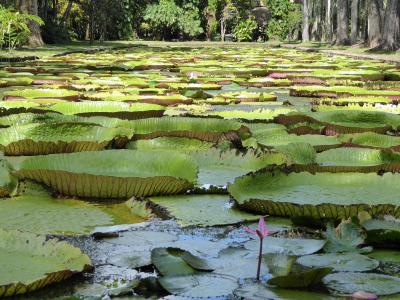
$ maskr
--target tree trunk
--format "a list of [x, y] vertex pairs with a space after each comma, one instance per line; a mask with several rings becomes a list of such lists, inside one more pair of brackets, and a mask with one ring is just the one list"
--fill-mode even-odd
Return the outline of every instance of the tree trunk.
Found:
[[400, 48], [400, 0], [388, 0], [388, 1], [385, 13], [384, 22], [382, 43], [379, 47], [383, 50], [394, 51]]
[[352, 0], [351, 9], [351, 39], [350, 41], [352, 45], [356, 44], [358, 39], [358, 35], [359, 19], [359, 0]]
[[379, 0], [369, 0], [368, 15], [368, 44], [370, 48], [374, 48], [378, 47], [381, 43], [382, 36], [381, 29], [381, 19], [380, 10], [382, 9], [383, 3]]
[[337, 37], [336, 44], [339, 45], [348, 45], [349, 43], [349, 19], [348, 4], [348, 0], [338, 0], [337, 3]]
[[325, 41], [327, 41], [331, 42], [332, 40], [332, 0], [326, 0], [326, 6], [325, 4], [326, 9], [325, 20]]
[[[29, 22], [29, 28], [31, 32], [31, 34], [28, 40], [28, 46], [31, 47], [39, 47], [44, 45], [43, 39], [42, 39], [40, 26], [37, 23], [33, 22]], [[21, 1], [16, 1], [17, 3], [17, 9], [22, 12], [38, 16], [38, 1], [36, 0], [19, 0]]]
[[60, 23], [66, 25], [64, 24], [68, 21], [71, 11], [74, 0], [69, 0], [67, 7], [63, 15]]
[[302, 40], [304, 42], [309, 42], [310, 38], [309, 28], [310, 26], [310, 17], [309, 4], [309, 0], [303, 0], [303, 9], [302, 7], [303, 13], [303, 21]]

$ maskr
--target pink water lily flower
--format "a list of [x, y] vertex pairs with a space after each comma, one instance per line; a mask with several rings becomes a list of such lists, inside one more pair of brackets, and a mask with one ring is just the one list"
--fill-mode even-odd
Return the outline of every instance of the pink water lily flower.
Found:
[[350, 296], [354, 299], [372, 300], [374, 300], [378, 299], [377, 295], [370, 293], [362, 291], [359, 291], [354, 293]]
[[257, 236], [261, 239], [269, 235], [269, 232], [265, 225], [265, 222], [263, 217], [260, 217], [258, 227], [256, 230], [252, 230], [251, 228], [245, 227], [244, 228], [245, 231], [249, 232], [249, 233]]
[[264, 217], [260, 217], [258, 227], [256, 230], [251, 229], [247, 227], [244, 227], [244, 230], [248, 232], [253, 235], [255, 235], [259, 237], [260, 244], [259, 249], [258, 263], [256, 276], [257, 280], [260, 280], [261, 263], [262, 259], [263, 243], [263, 239], [270, 234], [269, 233], [269, 232], [265, 225]]

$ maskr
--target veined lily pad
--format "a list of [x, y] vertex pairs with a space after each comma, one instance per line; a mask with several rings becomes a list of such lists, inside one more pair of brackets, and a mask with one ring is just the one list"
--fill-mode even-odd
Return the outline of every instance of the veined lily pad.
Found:
[[26, 178], [45, 183], [64, 195], [100, 198], [129, 198], [133, 196], [141, 196], [164, 195], [181, 193], [191, 188], [196, 180], [197, 168], [194, 163], [189, 157], [175, 152], [157, 151], [109, 150], [111, 151], [74, 153], [32, 157], [23, 162], [20, 169], [14, 173], [20, 178]]
[[43, 124], [37, 123], [35, 124], [23, 125], [0, 129], [0, 149], [7, 155], [33, 155], [57, 153], [63, 153], [102, 150], [114, 141], [116, 145], [124, 146], [133, 135], [132, 130], [121, 128], [107, 128], [86, 123], [53, 123]]
[[56, 240], [46, 240], [46, 236], [38, 236], [34, 234], [15, 231], [5, 231], [0, 228], [0, 264], [2, 271], [0, 277], [0, 297], [17, 295], [27, 293], [41, 288], [47, 285], [59, 282], [68, 278], [77, 273], [83, 272], [91, 267], [90, 259], [78, 249], [65, 242], [59, 242]]
[[361, 211], [366, 211], [373, 215], [391, 214], [400, 215], [399, 204], [393, 196], [400, 192], [400, 188], [397, 182], [399, 175], [386, 173], [382, 176], [372, 173], [365, 174], [357, 173], [319, 173], [313, 174], [306, 172], [287, 174], [278, 170], [265, 173], [243, 177], [238, 179], [228, 187], [228, 191], [238, 203], [240, 207], [249, 211], [262, 214], [268, 214], [278, 216], [306, 216], [318, 219], [323, 218], [341, 219], [356, 216]]
[[8, 100], [23, 99], [30, 99], [39, 98], [43, 99], [45, 98], [58, 99], [62, 99], [66, 100], [75, 101], [79, 99], [79, 93], [74, 91], [59, 89], [26, 89], [24, 90], [7, 91], [2, 95], [4, 95], [4, 99]]
[[303, 256], [297, 259], [297, 263], [309, 268], [322, 267], [328, 267], [333, 268], [333, 271], [338, 272], [363, 272], [370, 271], [375, 269], [379, 266], [379, 262], [366, 256], [360, 254], [354, 253], [329, 253], [327, 254], [318, 254]]
[[162, 215], [176, 218], [179, 223], [185, 226], [210, 226], [234, 224], [247, 221], [253, 221], [259, 218], [259, 216], [250, 214], [240, 211], [233, 207], [228, 196], [222, 195], [186, 195], [184, 196], [158, 197], [149, 198], [152, 204], [156, 205], [156, 209]]
[[364, 132], [366, 133], [351, 134], [339, 136], [339, 139], [345, 143], [349, 144], [354, 145], [364, 146], [374, 148], [390, 148], [396, 151], [400, 151], [400, 137], [381, 134], [370, 132]]
[[191, 155], [193, 159], [197, 162], [199, 169], [198, 184], [201, 186], [209, 186], [207, 185], [224, 187], [228, 184], [233, 182], [236, 178], [269, 165], [278, 164], [276, 165], [283, 164], [286, 160], [284, 155], [279, 153], [269, 152], [264, 154], [258, 155], [251, 151], [250, 151], [245, 154], [238, 153], [234, 150], [230, 150], [223, 152], [217, 149], [210, 149], [212, 150], [193, 153]]
[[133, 141], [128, 144], [126, 148], [134, 150], [148, 150], [153, 149], [166, 150], [170, 150], [187, 153], [200, 151], [204, 151], [208, 150], [213, 147], [213, 143], [199, 140], [195, 139], [180, 137], [160, 137], [155, 139], [145, 140], [139, 140]]
[[216, 98], [222, 98], [225, 100], [236, 100], [240, 102], [257, 102], [272, 101], [276, 101], [278, 97], [274, 94], [270, 93], [262, 93], [264, 92], [259, 93], [255, 92], [240, 91], [238, 92], [230, 92], [222, 93], [217, 95]]
[[350, 294], [354, 293], [358, 291], [363, 291], [374, 294], [379, 296], [395, 294], [400, 292], [400, 278], [381, 274], [369, 273], [343, 272], [331, 274], [325, 277], [323, 281], [326, 286], [330, 289], [334, 291], [338, 292], [342, 294]]
[[67, 115], [92, 116], [101, 116], [114, 117], [124, 119], [137, 119], [151, 117], [161, 117], [166, 109], [161, 106], [153, 104], [146, 104], [138, 103], [130, 105], [130, 104], [122, 102], [86, 101], [88, 102], [68, 102], [56, 104], [46, 109]]
[[[136, 223], [144, 221], [145, 219], [132, 213], [126, 203], [107, 205], [97, 205], [78, 200], [68, 199], [56, 199], [44, 192], [39, 194], [28, 194], [21, 196], [8, 199], [0, 199], [0, 227], [4, 229], [28, 231], [39, 234], [53, 234], [74, 235], [89, 234], [95, 227], [102, 226], [109, 226], [117, 224]], [[22, 218], [25, 222], [19, 222]]]
[[13, 192], [17, 185], [17, 180], [11, 176], [10, 171], [11, 173], [11, 168], [9, 164], [4, 158], [4, 157], [1, 152], [0, 155], [0, 197], [4, 197], [8, 196]]
[[383, 170], [388, 171], [395, 171], [400, 169], [400, 155], [386, 152], [381, 150], [362, 148], [357, 148], [352, 147], [348, 148], [341, 148], [328, 150], [317, 155], [316, 162], [324, 168], [321, 169], [338, 172], [343, 171], [357, 171], [370, 172]]
[[151, 139], [164, 136], [175, 137], [181, 137], [194, 138], [210, 142], [215, 142], [223, 138], [237, 140], [241, 134], [249, 136], [248, 129], [238, 122], [214, 119], [185, 118], [166, 117], [162, 118], [152, 118], [127, 122], [120, 126], [135, 130], [135, 139]]

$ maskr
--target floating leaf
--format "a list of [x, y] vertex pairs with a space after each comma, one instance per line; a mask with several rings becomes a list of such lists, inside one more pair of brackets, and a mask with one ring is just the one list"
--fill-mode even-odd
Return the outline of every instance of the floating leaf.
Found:
[[266, 282], [269, 284], [283, 288], [305, 288], [319, 284], [323, 278], [332, 272], [332, 268], [315, 268], [309, 270], [293, 273], [291, 273], [285, 276], [274, 277]]
[[370, 271], [375, 269], [379, 266], [379, 262], [366, 256], [355, 253], [329, 253], [327, 254], [318, 254], [303, 256], [297, 259], [297, 263], [306, 267], [312, 268], [319, 267], [328, 267], [333, 268], [333, 271], [338, 272], [363, 272]]
[[257, 220], [259, 216], [243, 212], [233, 207], [229, 197], [224, 195], [186, 195], [182, 196], [160, 197], [153, 197], [148, 200], [156, 206], [156, 210], [159, 211], [161, 215], [175, 218], [181, 224], [185, 226], [209, 226], [235, 224], [237, 223]]
[[379, 296], [400, 293], [400, 278], [381, 274], [369, 273], [342, 272], [340, 273], [334, 273], [329, 275], [324, 278], [324, 283], [329, 289], [337, 292], [343, 294], [351, 294], [359, 291], [363, 291], [375, 294]]
[[172, 294], [185, 297], [201, 298], [210, 297], [219, 297], [231, 295], [238, 286], [236, 279], [232, 279], [231, 277], [204, 273], [206, 274], [198, 274], [183, 276], [168, 276], [160, 278], [159, 281], [163, 288]]
[[[308, 255], [317, 252], [323, 248], [325, 244], [325, 240], [307, 239], [288, 238], [272, 237], [265, 237], [263, 240], [263, 253], [277, 253], [296, 256]], [[259, 244], [257, 240], [252, 240], [244, 244], [245, 248], [254, 251], [258, 250], [258, 244]]]
[[65, 242], [60, 242], [54, 239], [46, 241], [46, 237], [24, 232], [14, 231], [5, 231], [0, 228], [0, 265], [2, 270], [0, 277], [0, 297], [17, 295], [27, 293], [41, 288], [47, 285], [62, 281], [77, 273], [83, 272], [91, 267], [90, 259], [78, 249]]
[[197, 168], [189, 157], [175, 152], [158, 151], [110, 150], [98, 152], [86, 152], [67, 154], [58, 154], [28, 158], [22, 162], [20, 170], [15, 172], [17, 177], [30, 179], [44, 183], [64, 195], [99, 198], [129, 198], [133, 196], [147, 196], [164, 194], [164, 195], [180, 193], [189, 189], [196, 180]]

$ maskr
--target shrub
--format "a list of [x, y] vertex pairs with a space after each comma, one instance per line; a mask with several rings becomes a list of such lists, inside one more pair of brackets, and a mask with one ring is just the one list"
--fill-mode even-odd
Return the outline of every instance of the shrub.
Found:
[[255, 18], [249, 18], [249, 19], [239, 22], [235, 27], [233, 33], [235, 40], [239, 42], [244, 41], [252, 41], [253, 39], [254, 32], [257, 28], [257, 22], [253, 19]]
[[37, 16], [24, 13], [16, 12], [10, 9], [4, 7], [0, 5], [0, 44], [1, 48], [6, 47], [11, 51], [11, 50], [21, 46], [26, 42], [31, 34], [29, 27], [29, 22], [34, 22], [42, 26], [44, 23], [41, 18]]

